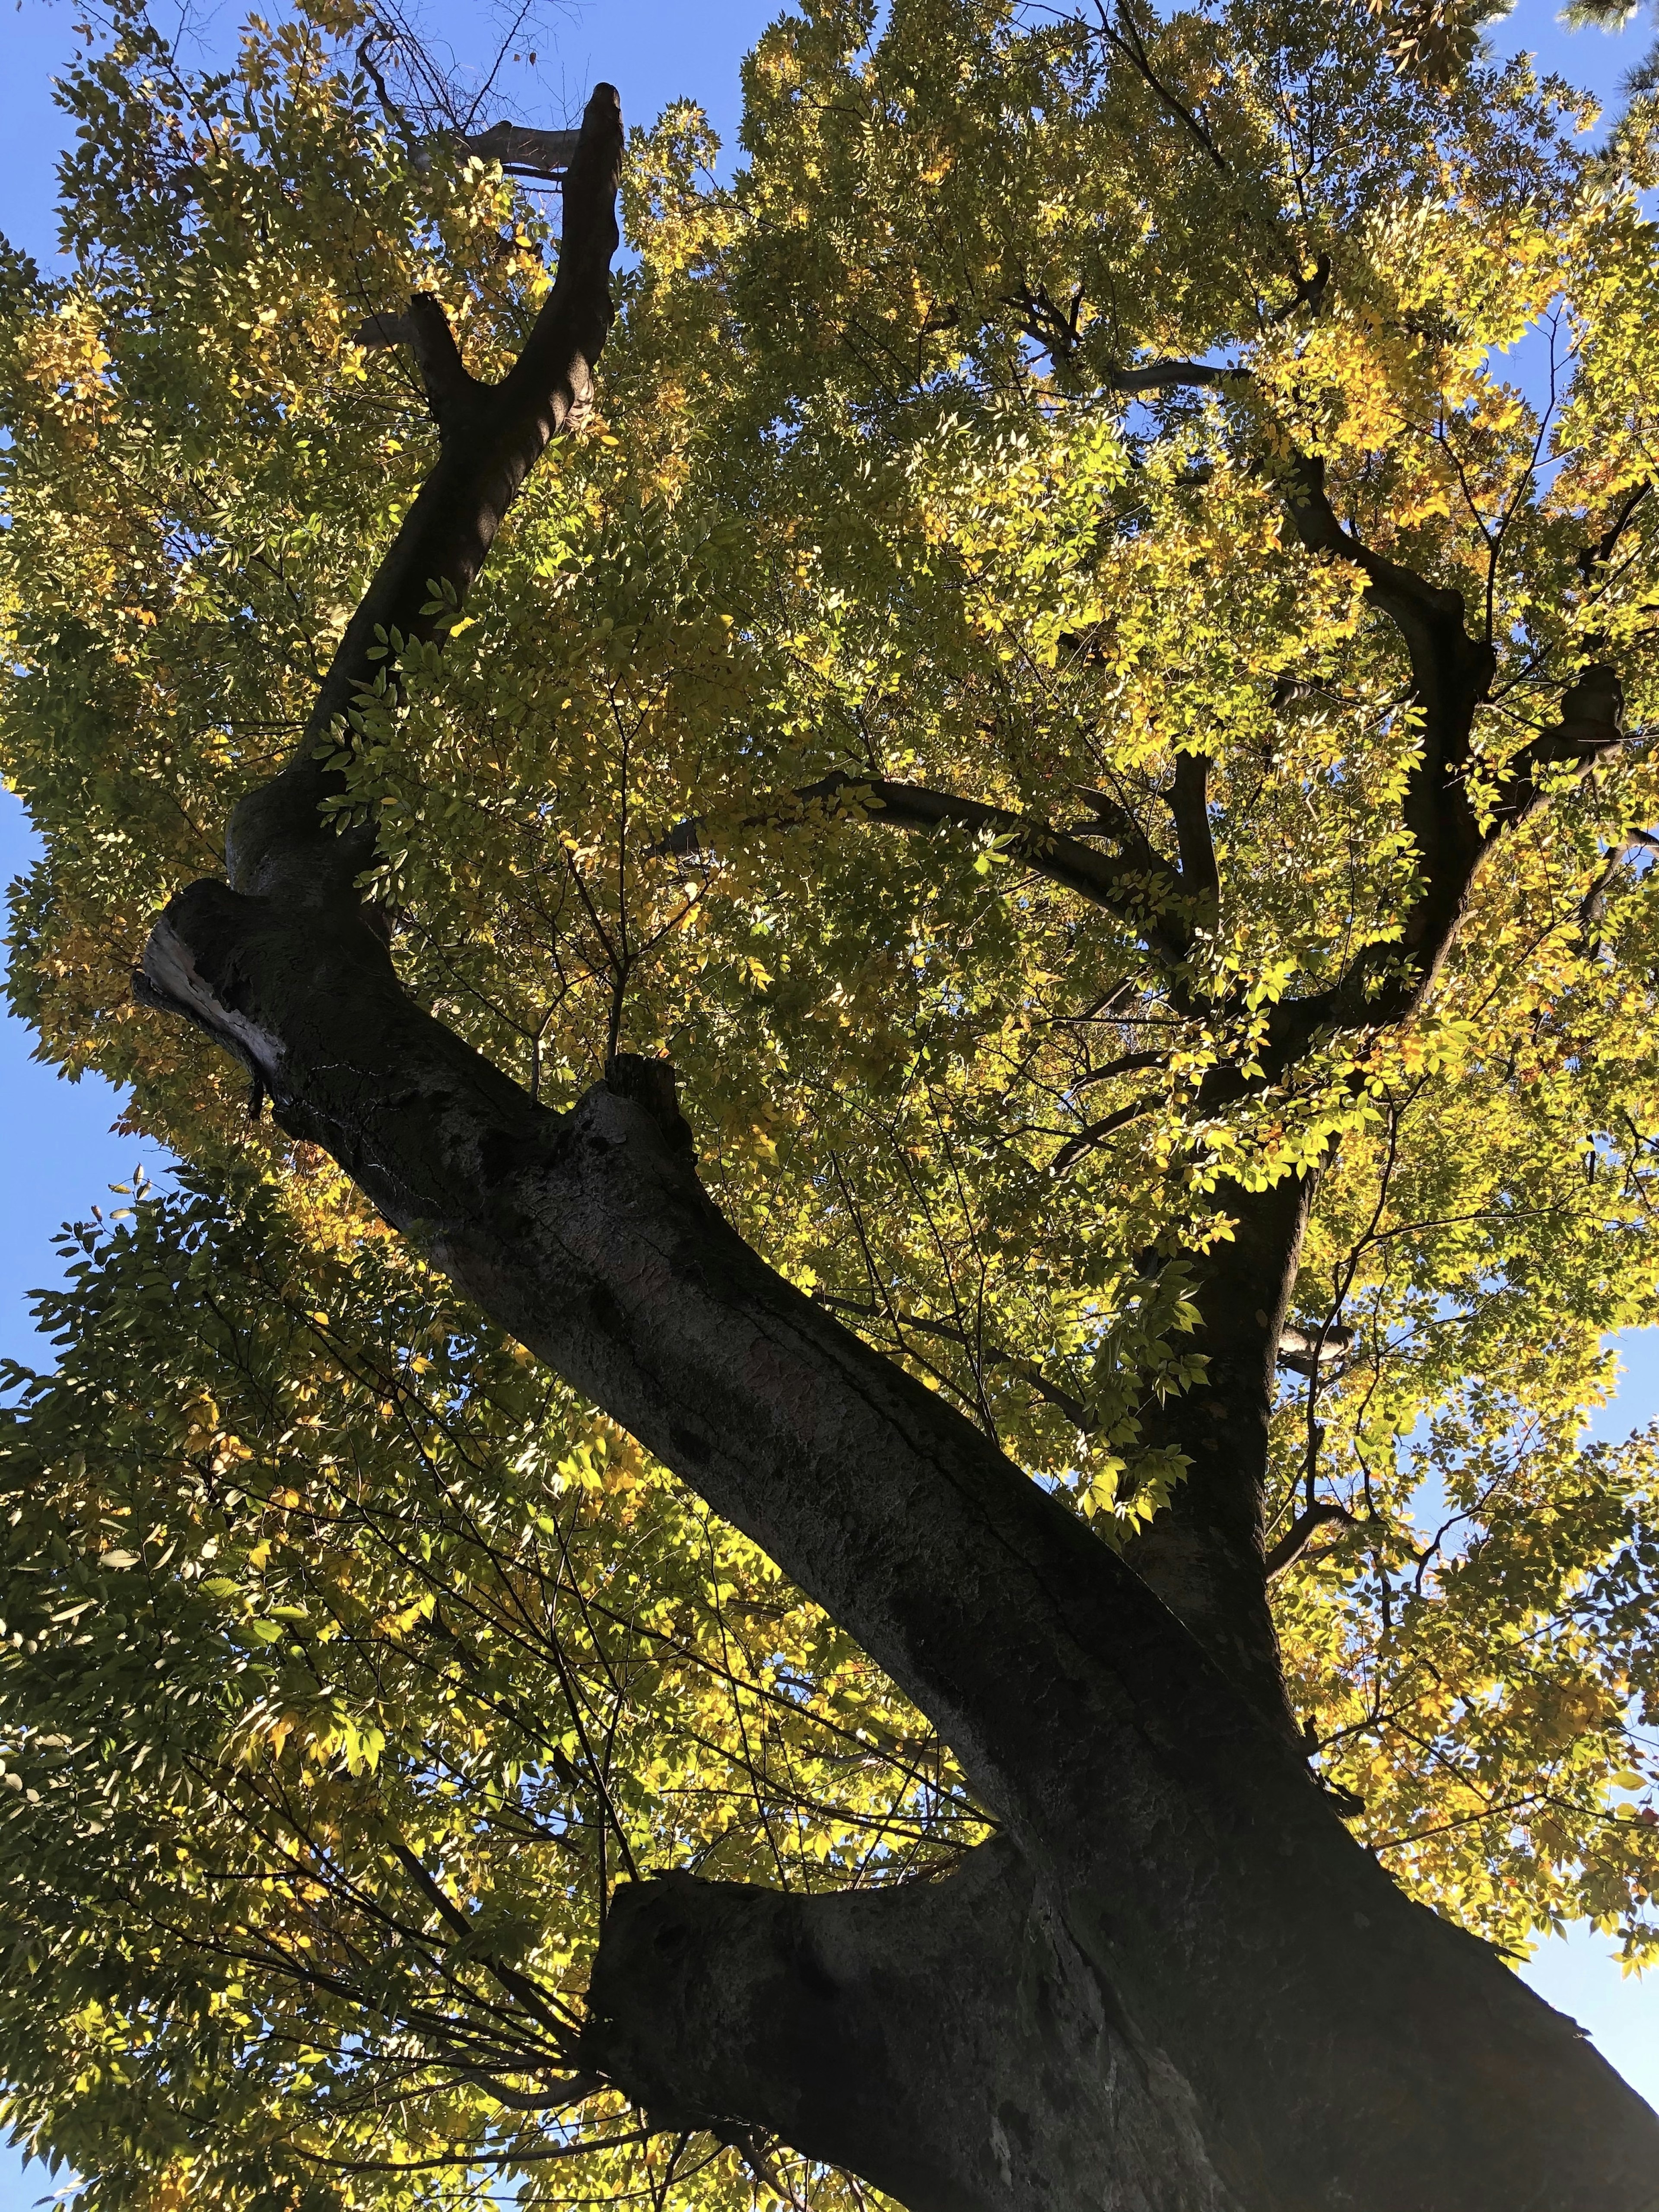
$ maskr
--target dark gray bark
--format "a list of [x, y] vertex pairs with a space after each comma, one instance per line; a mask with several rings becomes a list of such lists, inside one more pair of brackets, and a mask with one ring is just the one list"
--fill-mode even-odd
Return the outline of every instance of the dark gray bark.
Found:
[[[1139, 1574], [950, 1407], [769, 1270], [708, 1201], [668, 1096], [624, 1064], [567, 1116], [550, 1114], [409, 1000], [349, 879], [363, 845], [318, 831], [328, 778], [307, 746], [286, 775], [237, 813], [230, 882], [193, 884], [157, 922], [144, 957], [143, 995], [197, 1022], [248, 1065], [290, 1133], [320, 1144], [460, 1287], [755, 1540], [870, 1652], [941, 1730], [1001, 1835], [945, 1883], [814, 1900], [675, 1879], [620, 1894], [608, 1920], [592, 1989], [592, 2060], [666, 2124], [766, 2128], [886, 2185], [916, 2208], [1355, 2208], [1355, 2212], [1646, 2212], [1659, 2198], [1659, 2119], [1486, 1949], [1408, 1902], [1349, 1838], [1258, 1693], [1271, 1643], [1239, 1664], [1232, 1595], [1243, 1592], [1255, 1638], [1266, 1621], [1254, 1446], [1222, 1439], [1200, 1462], [1188, 1537], [1150, 1543]], [[413, 632], [432, 576], [465, 589], [535, 455], [583, 402], [606, 323], [619, 132], [614, 94], [600, 89], [571, 162], [560, 277], [523, 360], [501, 387], [461, 384], [435, 330], [410, 331], [435, 362], [443, 452], [324, 684], [313, 733], [349, 707], [376, 625]], [[1301, 1205], [1264, 1235], [1260, 1313], [1232, 1345], [1218, 1306], [1206, 1322], [1244, 1426], [1258, 1421]], [[1189, 789], [1182, 864], [1202, 869]]]
[[[1178, 2080], [1226, 2203], [1445, 2207], [1639, 2208], [1650, 2203], [1659, 2122], [1579, 2039], [1483, 1948], [1409, 1903], [1352, 1843], [1282, 1736], [1264, 1725], [1145, 1582], [950, 1408], [768, 1269], [714, 1211], [678, 1139], [638, 1103], [601, 1085], [569, 1116], [550, 1115], [403, 995], [379, 939], [205, 884], [177, 900], [151, 942], [151, 986], [259, 1059], [276, 1114], [293, 1134], [322, 1143], [459, 1285], [757, 1541], [865, 1646], [939, 1726], [1012, 1845], [1149, 2078]], [[1101, 2138], [1092, 2193], [1054, 2193], [1054, 2204], [1196, 2204], [1189, 2173], [1121, 2172], [1124, 2148]], [[647, 2014], [673, 2001], [674, 1962], [652, 1950], [635, 2002]], [[854, 2167], [868, 2152], [854, 2114], [838, 2154]], [[940, 2001], [932, 1978], [910, 1999], [918, 2021]], [[630, 2079], [623, 2053], [615, 2078], [649, 2099], [659, 2085]], [[798, 2091], [779, 2052], [781, 2109]], [[629, 1972], [605, 1969], [611, 2004]]]
[[[1582, 2101], [1566, 2100], [1558, 2070], [1565, 2023], [1540, 2008], [1531, 2023], [1498, 2018], [1504, 1992], [1533, 2004], [1510, 1976], [1486, 1991], [1468, 1989], [1412, 2081], [1397, 2075], [1393, 2106], [1375, 2100], [1375, 2078], [1357, 2075], [1339, 2113], [1273, 2094], [1252, 2112], [1223, 2117], [1159, 2034], [1169, 2014], [1140, 2011], [1132, 1986], [1101, 1971], [1009, 1844], [985, 1845], [947, 1882], [806, 1899], [672, 1876], [619, 1892], [593, 1977], [592, 2053], [653, 2118], [671, 2128], [704, 2126], [738, 2142], [755, 2127], [875, 2181], [918, 2212], [1230, 2212], [1371, 2207], [1404, 2212], [1501, 2206], [1513, 2212], [1656, 2203], [1650, 2152], [1626, 2109], [1623, 2149], [1604, 2155], [1606, 2068]], [[1285, 1958], [1313, 1934], [1288, 1923], [1238, 1930], [1237, 1969], [1278, 1985]], [[1553, 2094], [1551, 2118], [1507, 2142], [1480, 2124], [1479, 2106], [1547, 2081]], [[1202, 1992], [1215, 2038], [1240, 2053], [1248, 2029], [1232, 1978]], [[1391, 2033], [1377, 2020], [1363, 2059], [1395, 2068]], [[1362, 2017], [1378, 1992], [1375, 1963], [1350, 1991], [1351, 2011]], [[1468, 1945], [1462, 1965], [1500, 1972], [1476, 1946], [1431, 1923], [1437, 1940]], [[1432, 2087], [1432, 2069], [1450, 2054], [1456, 2080]], [[1328, 2153], [1343, 2130], [1351, 2140], [1336, 2160]]]
[[[948, 1881], [808, 1897], [672, 1877], [623, 1890], [612, 1910], [591, 1993], [593, 2056], [664, 2126], [730, 2132], [758, 2125], [804, 2152], [854, 2167], [917, 2212], [998, 2212], [998, 2208], [1174, 2202], [1220, 2212], [1238, 2202], [1215, 2172], [1186, 2085], [1169, 2065], [1143, 2057], [1105, 1985], [1048, 1911], [1018, 1853], [1001, 1841], [981, 1846]], [[1154, 2175], [1160, 2200], [1133, 2177]]]
[[1268, 1599], [1264, 1554], [1264, 1513], [1270, 1419], [1274, 1402], [1278, 1352], [1313, 1192], [1310, 1178], [1295, 1178], [1259, 1193], [1224, 1188], [1218, 1200], [1237, 1222], [1234, 1237], [1213, 1249], [1194, 1289], [1200, 1319], [1190, 1348], [1207, 1362], [1205, 1386], [1149, 1407], [1143, 1424], [1148, 1443], [1181, 1449], [1188, 1462], [1187, 1474], [1165, 1508], [1131, 1543], [1127, 1555], [1133, 1567], [1181, 1618], [1264, 1720], [1291, 1732]]

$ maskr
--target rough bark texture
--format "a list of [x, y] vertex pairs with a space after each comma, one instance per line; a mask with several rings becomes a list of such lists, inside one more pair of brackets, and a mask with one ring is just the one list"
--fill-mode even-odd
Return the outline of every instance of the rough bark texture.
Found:
[[[1408, 1902], [1350, 1838], [1276, 1719], [1260, 1534], [1260, 1427], [1303, 1200], [1288, 1192], [1242, 1243], [1237, 1265], [1260, 1279], [1239, 1320], [1218, 1293], [1205, 1318], [1223, 1419], [1195, 1431], [1191, 1494], [1134, 1571], [951, 1409], [779, 1278], [724, 1222], [702, 1189], [671, 1094], [623, 1063], [569, 1115], [550, 1115], [403, 994], [381, 933], [349, 889], [362, 850], [316, 829], [327, 779], [306, 748], [284, 779], [238, 811], [231, 882], [193, 884], [157, 923], [144, 958], [143, 996], [197, 1021], [253, 1070], [286, 1130], [325, 1146], [382, 1211], [477, 1302], [759, 1543], [867, 1650], [944, 1733], [1001, 1834], [942, 1884], [811, 1900], [675, 1878], [621, 1893], [608, 1920], [592, 1989], [593, 2062], [665, 2123], [768, 2128], [926, 2208], [1409, 2212], [1644, 2212], [1659, 2202], [1659, 2122], [1577, 2034], [1478, 1944]], [[499, 388], [473, 386], [422, 311], [406, 334], [429, 370], [444, 450], [324, 685], [315, 728], [349, 708], [375, 624], [410, 632], [434, 575], [465, 590], [525, 471], [582, 404], [606, 322], [619, 129], [614, 94], [600, 88], [571, 161], [559, 279], [521, 363]], [[1189, 777], [1181, 866], [1194, 896], [1206, 864]]]
[[[570, 1116], [552, 1116], [405, 998], [373, 931], [329, 932], [220, 885], [199, 884], [177, 900], [151, 942], [152, 985], [258, 1057], [278, 1117], [293, 1133], [325, 1145], [378, 1204], [474, 1297], [761, 1544], [863, 1644], [943, 1730], [1149, 2078], [1178, 2080], [1219, 2187], [1242, 2205], [1638, 2208], [1651, 2203], [1659, 2122], [1586, 2045], [1482, 1948], [1410, 1904], [1350, 1839], [1282, 1736], [1264, 1725], [1145, 1582], [950, 1408], [771, 1272], [716, 1214], [679, 1143], [642, 1104], [600, 1085]], [[1121, 2172], [1126, 2148], [1103, 2136], [1089, 2193], [1055, 2192], [1054, 2204], [1202, 2204], [1189, 2172]], [[676, 2002], [675, 1960], [653, 1949], [635, 2001], [647, 2014]], [[869, 2154], [854, 2111], [833, 2154], [856, 2167]], [[625, 2053], [611, 2061], [617, 2080], [649, 2101], [659, 2082], [629, 2078]], [[919, 2021], [939, 1998], [932, 1979], [911, 2000]], [[630, 1978], [605, 1968], [609, 2004]]]
[[592, 1987], [592, 2051], [609, 2072], [629, 2082], [649, 2116], [673, 2127], [759, 2124], [805, 2152], [852, 2166], [919, 2212], [996, 2212], [996, 2208], [1152, 2203], [1135, 2175], [1154, 2176], [1163, 2200], [1219, 2212], [1239, 2203], [1213, 2170], [1186, 2086], [1168, 2064], [1143, 2060], [1103, 1983], [1047, 1908], [1019, 1855], [998, 1841], [981, 1847], [950, 1881], [811, 1898], [672, 1876], [623, 1891], [612, 1911]]

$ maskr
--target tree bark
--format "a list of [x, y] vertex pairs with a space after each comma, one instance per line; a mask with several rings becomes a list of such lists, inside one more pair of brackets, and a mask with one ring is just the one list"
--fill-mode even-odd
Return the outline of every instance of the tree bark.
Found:
[[[325, 1146], [381, 1211], [476, 1301], [758, 1543], [881, 1664], [948, 1740], [1001, 1835], [945, 1883], [845, 1897], [788, 1898], [678, 1878], [620, 1895], [607, 1922], [592, 1990], [595, 2062], [665, 2120], [764, 2126], [886, 2185], [914, 2206], [1308, 2212], [1650, 2212], [1659, 2192], [1659, 2121], [1577, 2036], [1479, 1944], [1408, 1902], [1346, 1833], [1206, 1613], [1202, 1583], [1166, 1546], [1145, 1555], [1195, 1635], [1139, 1574], [947, 1406], [773, 1273], [723, 1220], [698, 1183], [683, 1125], [665, 1091], [619, 1069], [567, 1116], [550, 1114], [405, 996], [380, 929], [350, 889], [362, 848], [319, 827], [329, 779], [309, 742], [278, 784], [238, 811], [231, 883], [197, 883], [172, 902], [145, 950], [143, 997], [197, 1022], [249, 1066], [289, 1133]], [[413, 634], [432, 577], [465, 589], [524, 471], [582, 403], [606, 322], [619, 128], [614, 94], [600, 88], [571, 162], [559, 278], [523, 361], [501, 387], [464, 389], [428, 316], [422, 326], [454, 414], [438, 465], [345, 640], [319, 702], [311, 738], [350, 705], [375, 627]], [[1234, 1490], [1213, 1534], [1249, 1494], [1255, 1447], [1219, 1429], [1194, 1496]], [[1285, 1267], [1282, 1249], [1255, 1322], [1222, 1358], [1216, 1388], [1271, 1354]], [[1259, 1528], [1247, 1536], [1261, 1615]]]
[[[1090, 2146], [1087, 2184], [1056, 2171], [1046, 2197], [1005, 2190], [999, 2203], [1291, 2206], [1632, 2212], [1654, 2202], [1659, 2121], [1585, 2044], [1480, 1945], [1410, 1903], [1349, 1838], [1297, 1758], [1135, 1572], [946, 1405], [770, 1271], [721, 1218], [698, 1184], [678, 1122], [601, 1085], [568, 1117], [550, 1115], [403, 995], [380, 939], [211, 884], [179, 897], [151, 939], [151, 988], [257, 1060], [283, 1126], [325, 1146], [457, 1284], [755, 1540], [867, 1650], [939, 1728], [1028, 1874], [1043, 1923], [1066, 1948], [1056, 1984], [1070, 2065], [1094, 2064], [1078, 1990], [1092, 1978], [1129, 2058], [1185, 2113], [1216, 2179], [1176, 2153], [1163, 2183], [1124, 2172], [1109, 2130]], [[673, 1960], [645, 1946], [654, 1979], [605, 1956], [598, 1987], [621, 2021], [672, 1999]], [[781, 2046], [754, 2057], [774, 2085], [757, 2122], [809, 2109], [827, 2148], [833, 2123]], [[961, 2006], [970, 2009], [1011, 1971], [1006, 1959], [967, 1973]], [[663, 2103], [660, 2073], [630, 2077], [624, 2044], [616, 2078]], [[848, 2163], [871, 2154], [856, 2114], [839, 2139]], [[918, 2032], [944, 1985], [925, 1977], [911, 2010]], [[712, 2095], [704, 2070], [686, 2087], [687, 2108]]]
[[1214, 2171], [1186, 2087], [1169, 2066], [1141, 2054], [1104, 1984], [1047, 1911], [1019, 1855], [1000, 1839], [980, 1847], [950, 1880], [807, 1897], [672, 1876], [623, 1889], [613, 1904], [590, 1995], [592, 2058], [666, 2128], [763, 2129], [801, 2151], [857, 2172], [919, 2212], [1000, 2212], [1000, 2208], [1087, 2203], [1112, 2208], [1167, 2202], [1223, 2212], [1238, 2202]]
[[1203, 1383], [1152, 1408], [1143, 1422], [1147, 1443], [1179, 1449], [1188, 1460], [1187, 1472], [1167, 1506], [1127, 1547], [1129, 1563], [1187, 1626], [1261, 1717], [1273, 1728], [1292, 1733], [1267, 1594], [1263, 1516], [1270, 1414], [1274, 1402], [1277, 1351], [1295, 1278], [1313, 1191], [1312, 1179], [1301, 1176], [1257, 1193], [1224, 1187], [1218, 1203], [1237, 1218], [1235, 1236], [1210, 1254], [1194, 1291], [1200, 1317], [1191, 1349], [1207, 1362]]
[[[981, 1848], [946, 1881], [807, 1898], [672, 1875], [617, 1893], [591, 1988], [592, 2059], [666, 2128], [707, 2127], [732, 2141], [757, 2128], [874, 2182], [917, 2212], [1311, 2212], [1364, 2206], [1395, 2212], [1538, 2212], [1659, 2203], [1639, 2102], [1582, 2043], [1583, 2081], [1570, 2098], [1554, 2072], [1575, 2032], [1500, 1971], [1500, 1982], [1535, 2018], [1498, 2021], [1499, 2007], [1464, 1991], [1460, 2027], [1487, 2029], [1486, 2048], [1466, 2047], [1455, 2081], [1425, 2094], [1428, 2068], [1389, 2105], [1374, 2101], [1374, 2081], [1358, 2073], [1340, 2117], [1353, 2139], [1340, 2162], [1322, 2163], [1315, 2147], [1333, 2132], [1318, 2109], [1269, 2101], [1236, 2134], [1158, 2037], [1158, 2024], [1077, 1942], [1012, 1845], [1001, 1839]], [[1217, 2039], [1235, 2042], [1249, 2031], [1233, 2005], [1243, 1977], [1277, 1978], [1282, 1956], [1309, 1939], [1289, 1923], [1239, 1929], [1236, 1974], [1204, 1992]], [[1545, 2078], [1555, 2081], [1553, 2118], [1522, 2143], [1486, 2126], [1480, 2111]], [[1493, 1970], [1480, 1947], [1421, 1916], [1454, 1965]], [[1352, 2008], [1362, 2011], [1378, 1979], [1373, 1961], [1353, 1984]], [[1610, 2117], [1622, 2142], [1602, 2142]]]

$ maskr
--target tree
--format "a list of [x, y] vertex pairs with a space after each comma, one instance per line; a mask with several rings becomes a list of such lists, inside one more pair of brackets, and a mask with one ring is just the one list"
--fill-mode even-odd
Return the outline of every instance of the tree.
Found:
[[[91, 2175], [99, 2203], [334, 2203], [470, 2191], [501, 2167], [543, 2200], [893, 2195], [909, 2206], [1651, 2207], [1659, 2121], [1497, 1955], [1583, 1911], [1651, 1960], [1654, 1439], [1584, 1446], [1607, 1330], [1651, 1312], [1654, 1146], [1652, 238], [1640, 104], [1599, 154], [1571, 88], [1484, 58], [1474, 9], [1223, 4], [1170, 16], [932, 0], [783, 16], [747, 64], [746, 168], [723, 188], [694, 110], [629, 140], [601, 86], [576, 137], [482, 135], [354, 0], [311, 0], [219, 76], [191, 76], [141, 16], [121, 14], [68, 81], [82, 138], [64, 179], [72, 277], [8, 264], [5, 761], [49, 840], [15, 906], [14, 990], [58, 1059], [131, 1082], [134, 1116], [197, 1163], [177, 1194], [80, 1231], [53, 1376], [22, 1377], [6, 1432], [7, 2072], [13, 2122]], [[563, 170], [558, 258], [501, 159]], [[637, 264], [613, 280], [617, 179]]]
[[[1637, 0], [1571, 0], [1562, 18], [1574, 29], [1594, 26], [1607, 32], [1619, 32], [1629, 27], [1640, 12]], [[1659, 88], [1659, 42], [1656, 44], [1635, 67], [1626, 73], [1621, 88], [1632, 103], [1647, 104]]]

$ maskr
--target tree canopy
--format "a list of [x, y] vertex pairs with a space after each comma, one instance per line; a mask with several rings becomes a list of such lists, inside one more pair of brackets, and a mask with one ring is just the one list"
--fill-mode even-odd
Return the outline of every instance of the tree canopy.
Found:
[[1480, 45], [1486, 9], [1255, 0], [1057, 10], [1002, 0], [805, 0], [750, 55], [736, 174], [689, 104], [628, 135], [617, 317], [597, 381], [518, 495], [475, 586], [434, 574], [417, 623], [383, 623], [364, 680], [314, 708], [350, 618], [434, 462], [531, 342], [554, 277], [557, 200], [483, 143], [402, 31], [355, 0], [311, 0], [246, 27], [234, 70], [193, 70], [137, 9], [114, 10], [64, 78], [64, 272], [3, 263], [0, 761], [46, 842], [13, 899], [11, 994], [58, 1065], [109, 1075], [187, 1170], [71, 1234], [69, 1287], [44, 1301], [56, 1370], [9, 1376], [0, 1652], [0, 2063], [13, 2129], [73, 2164], [94, 2207], [398, 2205], [515, 2185], [520, 2203], [863, 2203], [867, 2185], [748, 2126], [659, 2126], [585, 2051], [582, 1997], [617, 1886], [672, 1869], [811, 1894], [937, 1876], [1003, 1824], [944, 1730], [780, 1565], [452, 1286], [437, 1231], [392, 1236], [315, 1133], [274, 1124], [231, 1060], [131, 983], [155, 913], [219, 862], [222, 825], [307, 737], [321, 803], [415, 1001], [555, 1113], [607, 1078], [653, 1097], [723, 1214], [789, 1283], [938, 1395], [1151, 1577], [1226, 1363], [1235, 1266], [1276, 1205], [1306, 1207], [1266, 1434], [1261, 1540], [1287, 1708], [1326, 1796], [1407, 1891], [1510, 1955], [1585, 1915], [1638, 1967], [1658, 1959], [1659, 1437], [1586, 1441], [1613, 1380], [1607, 1334], [1653, 1318], [1659, 1164], [1656, 468], [1659, 306], [1649, 94], [1600, 141], [1587, 100]]

